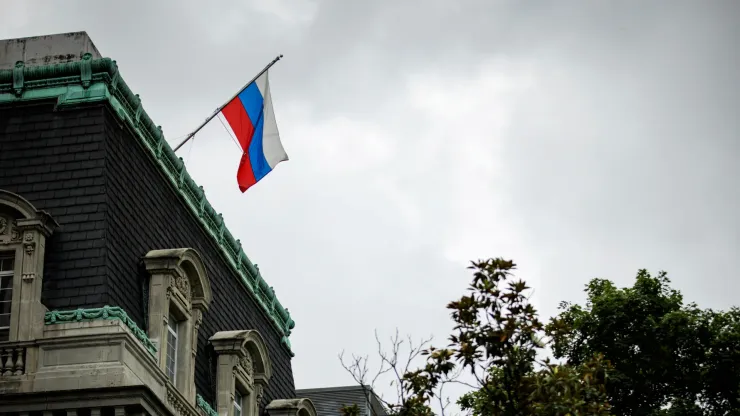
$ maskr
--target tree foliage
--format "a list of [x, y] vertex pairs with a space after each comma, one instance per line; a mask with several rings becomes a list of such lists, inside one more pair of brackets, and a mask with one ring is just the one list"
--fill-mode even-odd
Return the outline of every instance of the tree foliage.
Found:
[[430, 404], [438, 398], [440, 385], [455, 378], [450, 376], [460, 371], [469, 372], [476, 381], [473, 392], [461, 398], [459, 405], [477, 415], [607, 415], [611, 411], [606, 399], [605, 383], [609, 364], [600, 355], [595, 355], [576, 365], [562, 365], [538, 361], [538, 354], [546, 345], [544, 327], [527, 296], [529, 288], [524, 281], [514, 279], [512, 275], [516, 265], [511, 261], [498, 258], [475, 262], [471, 266], [473, 277], [468, 294], [447, 305], [455, 325], [448, 347], [439, 349], [431, 347], [423, 351], [426, 361], [424, 367], [411, 371], [405, 371], [398, 379], [401, 393], [399, 402], [390, 405], [393, 414], [401, 416], [425, 416], [433, 414]]
[[345, 404], [339, 408], [339, 411], [340, 415], [345, 416], [360, 416], [361, 412], [358, 404], [354, 403], [355, 404], [349, 405]]
[[695, 304], [684, 305], [682, 295], [670, 287], [665, 271], [653, 277], [646, 270], [640, 270], [632, 287], [619, 289], [609, 280], [594, 279], [586, 287], [588, 300], [585, 306], [561, 303], [562, 312], [546, 327], [553, 340], [554, 357], [566, 359], [571, 366], [580, 366], [596, 354], [601, 354], [612, 363], [606, 392], [616, 415], [739, 415], [740, 409], [740, 310], [734, 308], [726, 312], [699, 309]]
[[451, 336], [452, 343], [446, 354], [438, 354], [446, 361], [438, 360], [437, 367], [444, 370], [444, 363], [450, 363], [449, 356], [473, 374], [480, 388], [474, 393], [461, 397], [460, 406], [481, 415], [607, 415], [610, 408], [606, 400], [604, 386], [608, 364], [598, 356], [593, 356], [578, 366], [568, 366], [538, 361], [537, 356], [546, 345], [542, 324], [527, 296], [529, 288], [523, 280], [514, 280], [510, 272], [516, 268], [513, 262], [500, 259], [491, 259], [473, 264], [474, 275], [469, 295], [449, 304], [457, 333]]

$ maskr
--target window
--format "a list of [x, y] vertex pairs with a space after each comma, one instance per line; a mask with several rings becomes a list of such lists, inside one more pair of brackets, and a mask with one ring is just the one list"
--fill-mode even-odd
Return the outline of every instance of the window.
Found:
[[171, 315], [170, 315], [167, 326], [168, 332], [167, 347], [166, 370], [167, 375], [170, 380], [174, 384], [176, 380], [177, 370], [177, 361], [178, 339], [178, 321]]
[[12, 256], [2, 255], [4, 256], [0, 256], [0, 341], [8, 341], [10, 333], [11, 306], [12, 300], [13, 279], [14, 265], [14, 257]]
[[156, 358], [157, 363], [174, 388], [185, 397], [194, 400], [196, 396], [194, 379], [195, 371], [195, 360], [197, 349], [198, 331], [211, 300], [210, 285], [207, 278], [205, 266], [199, 254], [190, 248], [152, 250], [145, 255], [143, 263], [150, 275], [148, 287], [148, 336], [158, 346]]
[[234, 411], [233, 416], [242, 416], [243, 395], [237, 390], [235, 391], [234, 406]]
[[41, 302], [43, 279], [44, 249], [46, 240], [58, 225], [48, 213], [38, 210], [29, 202], [19, 195], [0, 189], [0, 254], [0, 341], [30, 341], [43, 337], [43, 326], [37, 324], [43, 320], [45, 310]]
[[272, 368], [267, 347], [261, 335], [256, 330], [219, 331], [208, 339], [217, 355], [216, 390], [216, 410], [219, 415], [240, 416], [255, 416], [260, 414], [259, 410], [264, 396], [264, 390], [271, 378]]

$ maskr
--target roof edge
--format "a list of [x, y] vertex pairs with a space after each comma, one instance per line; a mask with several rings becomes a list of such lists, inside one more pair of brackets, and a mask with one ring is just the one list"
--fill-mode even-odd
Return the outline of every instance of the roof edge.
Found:
[[118, 117], [129, 126], [141, 145], [147, 149], [165, 177], [206, 232], [221, 249], [220, 251], [226, 262], [239, 277], [255, 301], [268, 316], [282, 337], [280, 342], [293, 355], [289, 338], [295, 323], [287, 309], [280, 304], [273, 288], [266, 283], [256, 265], [251, 262], [242, 248], [240, 240], [234, 238], [225, 225], [222, 215], [216, 212], [206, 197], [202, 186], [198, 186], [186, 170], [183, 160], [176, 155], [164, 137], [161, 127], [156, 125], [144, 110], [138, 94], [134, 94], [122, 78], [115, 61], [109, 58], [93, 59], [91, 53], [86, 53], [81, 61], [28, 67], [19, 61], [13, 69], [0, 69], [0, 105], [43, 100], [56, 100], [56, 107], [60, 108], [89, 103], [108, 102]]
[[364, 387], [358, 384], [356, 385], [337, 386], [331, 387], [323, 387], [300, 389], [296, 389], [296, 393], [301, 392], [305, 392], [309, 393], [314, 392], [322, 392], [343, 391], [366, 390], [373, 390], [368, 386]]

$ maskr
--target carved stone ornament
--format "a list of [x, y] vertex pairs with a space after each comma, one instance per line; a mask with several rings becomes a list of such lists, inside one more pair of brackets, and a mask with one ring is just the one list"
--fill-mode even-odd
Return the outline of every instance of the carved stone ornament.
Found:
[[193, 412], [192, 408], [185, 402], [173, 391], [173, 387], [168, 386], [166, 396], [168, 405], [173, 409], [174, 409], [177, 415], [188, 416], [197, 416], [197, 414]]
[[33, 233], [27, 231], [24, 235], [24, 244], [23, 244], [26, 254], [29, 255], [33, 254], [36, 244], [34, 241], [34, 237]]
[[9, 220], [4, 217], [0, 217], [0, 235], [2, 235], [6, 233], [8, 231], [9, 227]]
[[191, 299], [191, 291], [190, 284], [187, 279], [183, 276], [178, 276], [175, 280], [175, 286], [181, 294], [185, 297], [189, 303]]
[[253, 362], [250, 354], [247, 354], [247, 355], [239, 359], [239, 364], [244, 370], [249, 377], [252, 377], [254, 369], [253, 368]]
[[264, 390], [262, 386], [260, 385], [259, 385], [255, 387], [257, 392], [256, 397], [256, 404], [258, 408], [262, 405], [261, 404], [264, 394]]
[[16, 229], [15, 228], [15, 222], [14, 220], [12, 226], [11, 231], [11, 242], [16, 242], [20, 241], [21, 237], [20, 232]]

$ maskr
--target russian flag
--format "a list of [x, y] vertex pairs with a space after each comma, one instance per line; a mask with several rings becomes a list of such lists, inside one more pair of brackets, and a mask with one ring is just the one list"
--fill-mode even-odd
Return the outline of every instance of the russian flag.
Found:
[[223, 107], [221, 113], [227, 121], [234, 137], [238, 140], [243, 152], [237, 175], [237, 182], [242, 193], [259, 181], [275, 168], [278, 163], [289, 159], [281, 143], [272, 104], [267, 70], [241, 92]]

